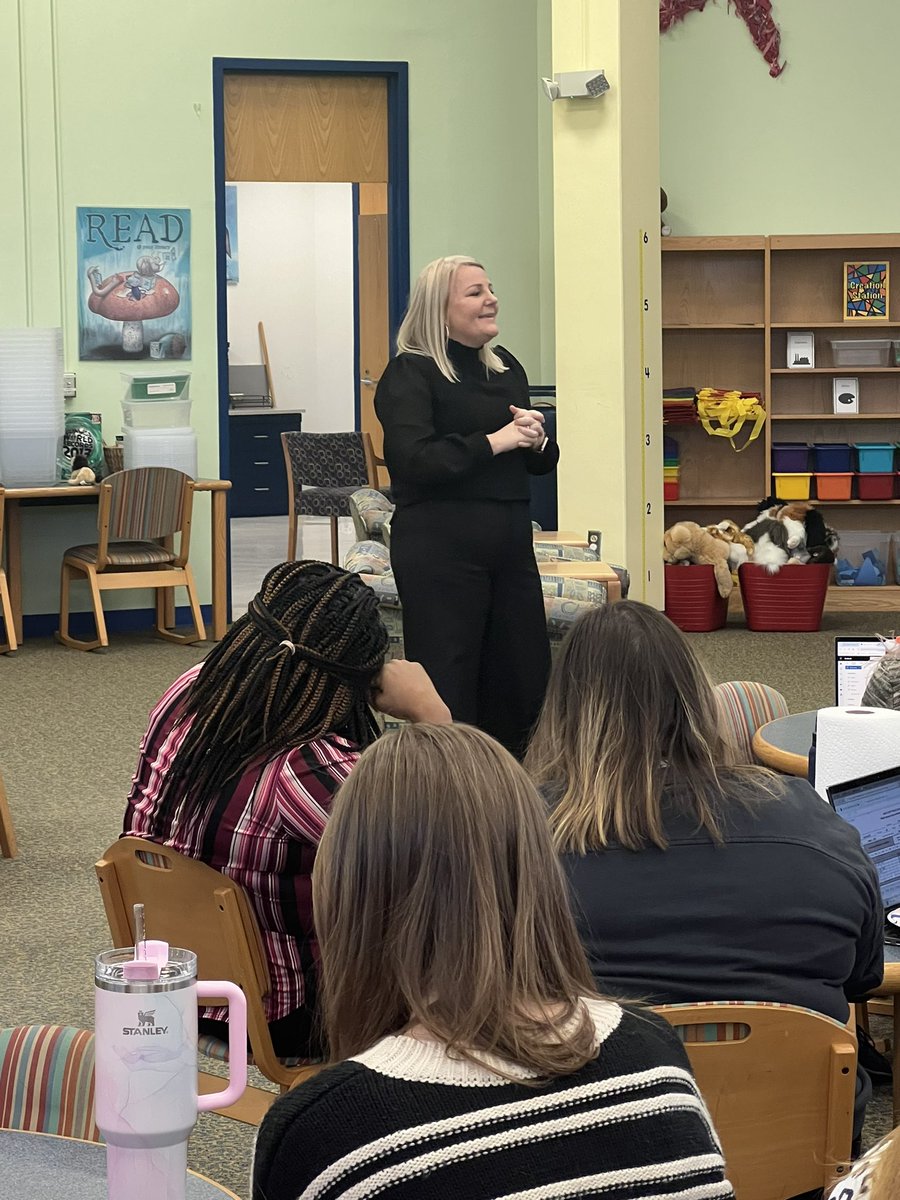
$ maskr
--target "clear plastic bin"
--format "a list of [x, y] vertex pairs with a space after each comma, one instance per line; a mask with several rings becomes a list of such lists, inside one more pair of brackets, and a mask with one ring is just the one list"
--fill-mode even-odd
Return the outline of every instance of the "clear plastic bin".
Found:
[[888, 569], [891, 532], [872, 530], [849, 530], [840, 532], [840, 545], [836, 555], [835, 572], [835, 582], [842, 586], [878, 586], [889, 582]]
[[198, 449], [197, 436], [193, 430], [181, 428], [161, 429], [136, 429], [124, 429], [123, 450], [124, 469], [147, 466], [157, 466], [170, 467], [183, 472], [192, 478], [197, 478]]
[[122, 372], [122, 378], [126, 384], [126, 392], [122, 401], [124, 426], [131, 428], [158, 429], [163, 428], [190, 428], [191, 401], [190, 396], [190, 373], [183, 372], [154, 375], [136, 375]]
[[890, 339], [829, 339], [832, 350], [834, 365], [839, 366], [887, 366], [890, 360], [892, 343]]

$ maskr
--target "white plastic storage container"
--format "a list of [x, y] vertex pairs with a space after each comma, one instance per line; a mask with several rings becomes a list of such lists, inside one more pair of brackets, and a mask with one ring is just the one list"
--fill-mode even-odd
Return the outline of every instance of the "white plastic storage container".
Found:
[[889, 572], [890, 532], [874, 530], [848, 530], [839, 532], [840, 546], [836, 554], [835, 583], [844, 586], [876, 586], [891, 582]]
[[122, 378], [126, 384], [126, 392], [122, 402], [125, 427], [133, 428], [158, 429], [186, 428], [190, 426], [191, 401], [190, 396], [190, 373], [172, 373], [164, 375], [136, 375], [122, 372]]
[[146, 429], [140, 428], [124, 428], [123, 433], [123, 461], [124, 469], [148, 466], [170, 467], [181, 471], [193, 478], [197, 477], [198, 450], [196, 433], [192, 429], [178, 428]]
[[889, 364], [892, 343], [890, 339], [829, 339], [835, 365], [840, 367], [847, 366], [885, 366]]

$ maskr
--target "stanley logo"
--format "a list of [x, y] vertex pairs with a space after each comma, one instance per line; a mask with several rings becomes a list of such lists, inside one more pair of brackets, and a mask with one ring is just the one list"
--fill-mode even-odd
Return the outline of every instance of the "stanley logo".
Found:
[[137, 1016], [138, 1024], [134, 1027], [123, 1027], [122, 1031], [124, 1036], [157, 1036], [166, 1034], [168, 1027], [155, 1026], [155, 1010], [144, 1011], [139, 1009]]

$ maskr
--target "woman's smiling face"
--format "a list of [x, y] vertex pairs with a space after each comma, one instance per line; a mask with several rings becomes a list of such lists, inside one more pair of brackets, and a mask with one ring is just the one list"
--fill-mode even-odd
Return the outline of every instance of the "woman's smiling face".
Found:
[[446, 319], [450, 338], [469, 347], [480, 348], [497, 336], [499, 332], [496, 319], [499, 306], [490, 281], [482, 266], [462, 265], [456, 271], [451, 282]]

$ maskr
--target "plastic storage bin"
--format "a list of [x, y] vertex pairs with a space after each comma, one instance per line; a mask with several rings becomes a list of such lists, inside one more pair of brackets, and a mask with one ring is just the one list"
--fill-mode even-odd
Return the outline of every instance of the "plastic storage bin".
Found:
[[126, 384], [126, 392], [122, 402], [124, 427], [163, 429], [190, 427], [190, 373], [175, 373], [163, 375], [135, 375], [122, 372], [122, 378]]
[[819, 500], [840, 501], [846, 501], [851, 499], [853, 475], [851, 472], [841, 472], [839, 473], [816, 473], [816, 495]]
[[126, 428], [124, 432], [123, 457], [125, 469], [147, 466], [159, 466], [170, 467], [181, 471], [193, 478], [197, 477], [198, 450], [196, 433], [191, 429], [178, 428], [160, 429]]
[[893, 583], [900, 586], [900, 532], [895, 532], [891, 534], [890, 545], [890, 555], [893, 566]]
[[809, 457], [809, 447], [808, 443], [786, 442], [772, 442], [772, 473], [780, 473], [803, 472], [807, 470]]
[[667, 502], [677, 501], [680, 497], [680, 482], [677, 480], [666, 480], [664, 482], [664, 501]]
[[812, 564], [785, 567], [775, 574], [769, 574], [764, 567], [750, 563], [741, 565], [738, 574], [747, 626], [749, 630], [768, 632], [812, 632], [819, 630], [832, 569], [831, 564]]
[[807, 500], [810, 495], [810, 489], [811, 473], [773, 473], [775, 495], [778, 499], [787, 500]]
[[849, 472], [853, 470], [852, 446], [848, 443], [820, 443], [813, 446], [814, 464], [816, 472], [829, 473], [836, 473]]
[[855, 443], [858, 459], [858, 469], [859, 473], [884, 472], [892, 472], [894, 467], [894, 461], [895, 443]]
[[888, 571], [889, 552], [891, 537], [890, 533], [876, 530], [854, 530], [840, 532], [840, 548], [837, 553], [835, 567], [835, 582], [841, 586], [879, 586], [889, 582]]
[[896, 477], [894, 472], [874, 473], [857, 474], [857, 481], [858, 499], [863, 500], [888, 500], [893, 498]]
[[664, 569], [665, 597], [665, 612], [671, 621], [684, 631], [693, 632], [711, 631], [723, 627], [727, 622], [728, 601], [719, 594], [715, 578], [714, 568], [709, 565], [680, 565], [666, 564]]
[[892, 344], [890, 339], [829, 339], [835, 366], [885, 366], [889, 364]]

